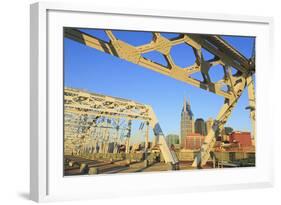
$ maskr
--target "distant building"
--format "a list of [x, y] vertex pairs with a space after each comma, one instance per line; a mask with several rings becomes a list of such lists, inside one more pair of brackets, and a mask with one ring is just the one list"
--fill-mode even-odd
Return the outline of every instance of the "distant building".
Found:
[[182, 142], [185, 137], [186, 137], [188, 133], [194, 133], [194, 123], [193, 114], [191, 110], [190, 103], [188, 102], [187, 104], [186, 99], [184, 99], [183, 110], [182, 108], [181, 117], [181, 128], [180, 126], [181, 131], [180, 142]]
[[174, 145], [179, 144], [179, 136], [174, 134], [170, 134], [166, 136], [166, 140], [169, 147], [171, 147], [171, 145]]
[[236, 143], [241, 147], [247, 147], [252, 146], [251, 133], [249, 132], [232, 132], [229, 137], [230, 144], [231, 143]]
[[233, 132], [233, 128], [229, 127], [224, 127], [224, 133], [222, 134], [229, 135]]
[[204, 142], [205, 137], [197, 133], [192, 133], [188, 134], [183, 140], [182, 143], [182, 147], [183, 149], [196, 150], [200, 149], [201, 147]]
[[224, 127], [221, 134], [221, 141], [225, 142], [229, 142], [229, 137], [232, 132], [233, 132], [233, 128], [229, 127]]
[[206, 124], [205, 123], [203, 119], [202, 118], [198, 118], [197, 120], [196, 118], [195, 125], [195, 133], [198, 133], [204, 136], [208, 135], [207, 134]]

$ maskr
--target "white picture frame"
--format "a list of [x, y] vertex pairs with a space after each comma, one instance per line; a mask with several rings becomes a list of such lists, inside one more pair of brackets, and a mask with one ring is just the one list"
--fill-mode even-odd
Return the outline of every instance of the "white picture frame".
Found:
[[[36, 202], [59, 200], [88, 199], [132, 195], [174, 193], [181, 193], [191, 191], [217, 190], [226, 189], [260, 187], [266, 187], [273, 186], [273, 132], [270, 128], [271, 115], [263, 108], [271, 106], [271, 101], [265, 96], [269, 96], [270, 76], [265, 70], [271, 69], [273, 37], [273, 19], [268, 17], [259, 17], [221, 14], [174, 11], [164, 11], [117, 8], [98, 8], [93, 4], [44, 3], [31, 4], [30, 26], [30, 47], [31, 56], [30, 63], [31, 67], [30, 100], [31, 131], [30, 138], [30, 198]], [[157, 173], [133, 174], [98, 176], [63, 177], [62, 127], [62, 97], [63, 93], [62, 74], [63, 69], [62, 58], [62, 45], [63, 35], [62, 30], [64, 26], [75, 27], [104, 28], [135, 30], [150, 30], [199, 33], [214, 33], [238, 35], [253, 35], [257, 37], [256, 47], [257, 83], [257, 142], [256, 168], [188, 171]], [[118, 189], [109, 185], [113, 183], [120, 185]], [[131, 186], [131, 181], [139, 186]]]

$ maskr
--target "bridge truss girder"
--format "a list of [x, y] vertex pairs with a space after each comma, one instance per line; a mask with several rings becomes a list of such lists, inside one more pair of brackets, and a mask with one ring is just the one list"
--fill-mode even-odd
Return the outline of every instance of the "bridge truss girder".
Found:
[[[117, 129], [105, 123], [98, 124], [96, 120], [104, 118], [116, 120], [118, 127], [120, 121], [125, 119], [128, 123], [127, 128], [121, 128], [127, 130], [127, 136], [124, 142], [126, 145], [126, 152], [128, 152], [128, 148], [131, 129], [131, 120], [139, 120], [144, 121], [147, 128], [146, 130], [145, 145], [145, 150], [147, 153], [148, 143], [148, 125], [153, 129], [157, 144], [161, 151], [165, 162], [175, 165], [178, 163], [177, 157], [170, 151], [166, 142], [155, 114], [151, 107], [151, 106], [138, 103], [130, 100], [102, 95], [69, 88], [64, 88], [64, 100], [65, 122], [65, 137], [75, 136], [72, 139], [78, 134], [74, 127], [85, 128], [81, 135], [90, 136], [90, 132], [92, 128], [96, 129], [97, 128], [103, 129], [103, 131], [108, 131], [109, 128]], [[90, 144], [88, 139], [88, 142], [82, 141], [78, 136], [77, 144]], [[94, 117], [94, 120], [90, 123], [82, 118], [86, 117]], [[72, 115], [76, 117], [76, 119], [66, 120], [68, 115]], [[107, 137], [104, 141], [109, 142], [109, 134], [102, 134]], [[66, 135], [68, 130], [70, 130], [70, 135]], [[120, 139], [117, 133], [116, 140]], [[120, 126], [117, 131], [121, 129]], [[93, 134], [97, 136], [97, 133]]]
[[[254, 58], [248, 59], [238, 51], [217, 35], [185, 34], [181, 34], [177, 37], [170, 39], [166, 38], [157, 32], [152, 32], [153, 38], [150, 43], [139, 46], [133, 46], [119, 39], [117, 39], [112, 30], [104, 30], [111, 41], [108, 42], [83, 32], [78, 29], [66, 28], [64, 31], [64, 36], [75, 41], [122, 59], [133, 63], [194, 86], [216, 94], [225, 98], [225, 102], [216, 118], [213, 129], [207, 136], [199, 154], [194, 161], [193, 166], [201, 166], [205, 165], [210, 156], [210, 152], [215, 144], [215, 133], [217, 129], [221, 130], [229, 117], [244, 89], [248, 86], [250, 106], [250, 114], [253, 127], [255, 123], [255, 102], [254, 89], [252, 77], [255, 72], [255, 65]], [[177, 66], [171, 54], [171, 48], [179, 44], [184, 44], [190, 46], [194, 52], [195, 60], [194, 64], [184, 68]], [[144, 57], [142, 55], [152, 51], [156, 51], [163, 55], [167, 62], [167, 66], [163, 66]], [[216, 64], [223, 66], [224, 75], [220, 80], [213, 82], [209, 73], [211, 69], [215, 69]], [[201, 49], [205, 49], [209, 52], [214, 55], [214, 59], [205, 60]], [[191, 76], [196, 73], [200, 73], [204, 80], [199, 80]]]
[[114, 153], [118, 152], [117, 151], [117, 144], [126, 141], [129, 136], [130, 129], [129, 122], [123, 119], [115, 119], [99, 116], [88, 114], [80, 114], [69, 112], [66, 108], [64, 126], [64, 141], [65, 149], [66, 153], [77, 153], [77, 151], [86, 150], [85, 152], [94, 153], [106, 153], [108, 149], [107, 144], [111, 142], [114, 146]]

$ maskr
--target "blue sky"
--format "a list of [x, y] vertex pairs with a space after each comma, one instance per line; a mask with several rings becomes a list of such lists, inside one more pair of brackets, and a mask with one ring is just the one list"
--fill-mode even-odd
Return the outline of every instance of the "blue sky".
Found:
[[[97, 93], [131, 99], [145, 104], [149, 104], [153, 107], [162, 128], [165, 134], [175, 133], [179, 135], [180, 129], [180, 114], [183, 104], [184, 96], [190, 100], [191, 104], [191, 108], [194, 114], [195, 118], [202, 118], [207, 119], [210, 117], [215, 118], [224, 102], [224, 98], [208, 92], [142, 67], [110, 55], [65, 38], [64, 41], [64, 64], [65, 86], [82, 89]], [[248, 104], [247, 91], [245, 90], [234, 111], [227, 124], [237, 130], [246, 130], [251, 131], [249, 113], [245, 108]], [[150, 42], [152, 35], [148, 32], [113, 31], [116, 37], [127, 42], [135, 46], [141, 45]], [[174, 59], [176, 64], [180, 66], [186, 66], [194, 63], [194, 56], [191, 48], [184, 45], [179, 45], [171, 49], [171, 54]], [[248, 58], [251, 56], [254, 38], [248, 37], [240, 37], [224, 36], [223, 38], [236, 48]], [[108, 41], [108, 38], [103, 30], [89, 29], [82, 30], [102, 39]], [[158, 53], [152, 52], [143, 56], [162, 64], [165, 64], [162, 57]], [[210, 73], [212, 79], [217, 80], [223, 75], [221, 66], [217, 66], [216, 71]], [[207, 59], [213, 56], [204, 50], [203, 55]], [[176, 36], [175, 34], [162, 34], [166, 37], [171, 37]], [[197, 74], [192, 76], [201, 80], [201, 75]]]

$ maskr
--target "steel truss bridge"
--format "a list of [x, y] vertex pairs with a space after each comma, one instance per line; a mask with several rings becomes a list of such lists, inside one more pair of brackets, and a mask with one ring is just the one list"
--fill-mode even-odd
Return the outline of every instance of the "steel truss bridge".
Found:
[[[171, 163], [176, 168], [178, 160], [174, 152], [170, 150], [168, 146], [155, 114], [151, 106], [142, 104], [131, 100], [97, 94], [69, 88], [64, 88], [64, 106], [65, 118], [64, 129], [65, 135], [64, 140], [65, 152], [70, 153], [77, 150], [82, 152], [91, 153], [107, 153], [109, 152], [118, 153], [118, 147], [121, 143], [126, 145], [126, 153], [129, 153], [132, 120], [136, 120], [143, 121], [141, 128], [146, 124], [145, 143], [145, 154], [148, 150], [149, 139], [149, 127], [152, 127], [155, 137], [156, 145], [159, 146], [161, 152], [166, 163]], [[123, 134], [119, 133], [123, 131]], [[110, 149], [109, 145], [112, 145]]]
[[[64, 32], [64, 36], [75, 41], [108, 54], [133, 63], [162, 74], [215, 94], [225, 98], [224, 102], [213, 124], [212, 129], [205, 138], [204, 142], [192, 165], [195, 167], [203, 167], [209, 159], [216, 141], [215, 134], [217, 130], [221, 131], [231, 114], [244, 90], [248, 89], [249, 108], [252, 127], [253, 139], [255, 138], [255, 97], [253, 77], [255, 73], [255, 52], [253, 47], [253, 56], [248, 59], [218, 35], [186, 34], [179, 34], [179, 36], [170, 39], [166, 38], [157, 32], [151, 32], [153, 37], [150, 43], [138, 46], [131, 45], [126, 42], [116, 38], [112, 30], [104, 30], [110, 40], [108, 42], [83, 32], [78, 29], [72, 28], [65, 28]], [[195, 57], [195, 61], [193, 65], [182, 68], [177, 65], [171, 54], [171, 48], [180, 44], [184, 44], [192, 48]], [[142, 56], [143, 54], [154, 51], [163, 55], [167, 63], [167, 67]], [[215, 65], [222, 65], [224, 74], [223, 77], [217, 81], [213, 82], [209, 74], [211, 69], [215, 71]], [[215, 56], [209, 60], [205, 60], [202, 51], [204, 49]], [[157, 131], [160, 127], [156, 120], [151, 120], [150, 125]], [[194, 73], [201, 73], [203, 80], [199, 80], [193, 77]], [[174, 163], [173, 157], [170, 157], [170, 161]], [[116, 104], [112, 104], [113, 108]]]

